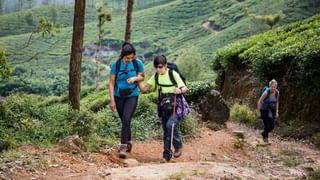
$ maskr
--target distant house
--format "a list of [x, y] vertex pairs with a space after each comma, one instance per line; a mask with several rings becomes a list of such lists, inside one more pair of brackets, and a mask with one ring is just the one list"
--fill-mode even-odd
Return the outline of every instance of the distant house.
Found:
[[[95, 45], [89, 45], [85, 47], [84, 48], [83, 55], [86, 56], [91, 57], [95, 57], [96, 55], [97, 50], [97, 46]], [[101, 51], [100, 53], [101, 57], [113, 56], [114, 55], [117, 53], [113, 48], [106, 46], [102, 46]]]

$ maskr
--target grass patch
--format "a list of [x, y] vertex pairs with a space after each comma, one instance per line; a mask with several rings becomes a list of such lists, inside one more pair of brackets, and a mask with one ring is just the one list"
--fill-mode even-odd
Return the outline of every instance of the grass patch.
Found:
[[179, 172], [169, 175], [169, 179], [172, 180], [180, 180], [184, 179], [187, 175], [186, 173], [182, 172]]
[[43, 168], [48, 166], [48, 161], [46, 156], [39, 156], [28, 154], [27, 152], [17, 149], [13, 149], [15, 150], [8, 150], [1, 154], [0, 163], [0, 169], [4, 171], [4, 172], [8, 171], [10, 166], [20, 167], [24, 167], [27, 171], [31, 171], [35, 169], [34, 168], [38, 169], [39, 168]]
[[200, 131], [200, 126], [198, 122], [198, 117], [195, 112], [190, 112], [192, 113], [188, 115], [186, 119], [185, 119], [180, 123], [180, 127], [179, 129], [181, 133], [181, 136], [185, 138], [193, 138], [197, 136], [195, 135], [198, 135]]
[[303, 161], [300, 157], [294, 156], [280, 156], [280, 160], [283, 161], [284, 165], [288, 166], [289, 167], [294, 167], [299, 165], [303, 163]]
[[317, 170], [309, 173], [308, 172], [307, 179], [308, 180], [319, 180], [320, 178], [320, 169]]
[[283, 162], [284, 165], [290, 167], [294, 167], [299, 165], [303, 163], [303, 160], [297, 151], [294, 150], [289, 148], [283, 149], [282, 148], [282, 153], [284, 154], [278, 154], [271, 151], [270, 150], [263, 147], [258, 147], [257, 149], [256, 147], [256, 152], [261, 155], [269, 159], [271, 158], [274, 161], [279, 161]]
[[303, 159], [301, 157], [300, 153], [296, 150], [290, 147], [287, 147], [282, 149], [282, 154], [284, 155], [280, 155], [279, 159], [284, 162], [285, 165], [289, 167], [294, 167], [298, 165], [303, 163]]

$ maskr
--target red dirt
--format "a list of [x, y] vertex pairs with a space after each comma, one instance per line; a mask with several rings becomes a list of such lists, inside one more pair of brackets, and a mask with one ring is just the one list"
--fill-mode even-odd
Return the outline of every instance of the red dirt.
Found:
[[[260, 136], [258, 131], [236, 124], [228, 123], [228, 128], [220, 131], [215, 131], [205, 128], [202, 129], [199, 137], [184, 142], [183, 153], [181, 157], [172, 159], [171, 163], [163, 163], [162, 155], [163, 147], [161, 140], [152, 140], [145, 142], [134, 142], [132, 153], [129, 154], [127, 159], [134, 159], [138, 161], [133, 167], [123, 168], [125, 164], [123, 159], [118, 158], [118, 153], [117, 149], [102, 149], [101, 152], [95, 153], [71, 154], [58, 152], [57, 148], [43, 149], [30, 146], [21, 147], [21, 149], [29, 154], [32, 158], [41, 162], [40, 165], [28, 169], [26, 166], [18, 167], [13, 166], [2, 178], [0, 170], [0, 178], [25, 179], [106, 179], [166, 179], [175, 173], [183, 172], [188, 179], [211, 179], [214, 177], [227, 177], [231, 178], [244, 177], [248, 179], [263, 177], [275, 178], [296, 177], [304, 177], [306, 168], [311, 168], [320, 167], [320, 152], [311, 148], [303, 143], [292, 141], [284, 141], [275, 136], [271, 136], [272, 145], [265, 147], [259, 147]], [[290, 168], [283, 165], [277, 156], [281, 157], [283, 150], [289, 147], [298, 152], [303, 160], [303, 164]], [[244, 131], [245, 141], [242, 148], [235, 148], [235, 144], [240, 143], [232, 131]], [[276, 154], [270, 157], [270, 153]]]

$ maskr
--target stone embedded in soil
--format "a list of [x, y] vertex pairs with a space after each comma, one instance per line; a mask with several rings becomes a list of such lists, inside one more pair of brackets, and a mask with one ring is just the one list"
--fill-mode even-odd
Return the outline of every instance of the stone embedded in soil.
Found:
[[244, 132], [242, 131], [233, 131], [233, 133], [236, 137], [240, 139], [244, 139]]
[[125, 159], [124, 162], [124, 166], [127, 167], [132, 167], [140, 165], [139, 164], [139, 162], [135, 159]]
[[59, 141], [58, 145], [59, 151], [69, 153], [79, 153], [88, 151], [86, 146], [82, 140], [78, 135], [71, 135], [73, 136], [68, 136], [63, 139]]

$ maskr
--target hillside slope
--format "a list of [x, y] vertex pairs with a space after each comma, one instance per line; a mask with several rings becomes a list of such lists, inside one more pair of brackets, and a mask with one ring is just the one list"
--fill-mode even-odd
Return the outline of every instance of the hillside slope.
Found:
[[[13, 35], [17, 35], [32, 32], [36, 28], [38, 21], [40, 17], [46, 17], [55, 24], [63, 25], [61, 27], [68, 27], [73, 25], [73, 16], [74, 8], [73, 4], [68, 3], [64, 5], [49, 5], [41, 7], [37, 7], [18, 12], [3, 14], [0, 15], [0, 37]], [[108, 7], [110, 11], [114, 15], [119, 16], [125, 16], [125, 13], [123, 9], [124, 4], [116, 0], [108, 0]], [[156, 0], [151, 1], [146, 1], [143, 3], [135, 3], [135, 10], [140, 10], [145, 9], [165, 3], [172, 1], [172, 0]], [[92, 1], [89, 2], [91, 3], [87, 2], [86, 10], [85, 22], [88, 23], [96, 20], [96, 13], [95, 4], [91, 4], [94, 2]], [[96, 0], [96, 3], [100, 1]]]
[[[159, 53], [164, 53], [171, 59], [179, 55], [182, 50], [188, 47], [195, 47], [202, 55], [203, 63], [210, 63], [213, 54], [216, 49], [235, 40], [261, 31], [261, 27], [257, 27], [248, 17], [244, 16], [243, 9], [248, 8], [250, 12], [260, 14], [264, 13], [267, 14], [274, 13], [281, 9], [287, 17], [279, 25], [293, 21], [300, 20], [312, 15], [315, 11], [312, 3], [308, 1], [298, 1], [286, 0], [282, 1], [270, 0], [268, 1], [272, 6], [265, 7], [266, 3], [260, 3], [253, 0], [239, 1], [230, 0], [226, 1], [214, 0], [207, 0], [203, 1], [193, 0], [175, 0], [170, 2], [146, 9], [138, 10], [133, 13], [133, 24], [132, 41], [136, 45], [138, 54], [146, 57], [147, 61], [152, 59], [152, 56]], [[27, 42], [30, 34], [24, 34], [0, 38], [0, 46], [7, 49], [8, 58], [14, 67], [18, 67], [22, 70], [15, 74], [9, 83], [12, 84], [6, 90], [6, 95], [15, 88], [18, 89], [23, 86], [22, 90], [29, 89], [29, 92], [47, 94], [43, 89], [59, 87], [59, 90], [53, 90], [49, 94], [60, 94], [66, 89], [68, 65], [71, 43], [72, 31], [72, 27], [66, 27], [53, 37], [42, 38], [37, 36], [32, 40], [32, 44], [27, 48], [22, 49], [23, 45]], [[114, 16], [112, 23], [106, 23], [105, 30], [104, 43], [114, 42], [120, 45], [123, 39], [125, 23], [125, 16]], [[98, 36], [98, 31], [96, 27], [96, 22], [86, 23], [85, 30], [85, 46], [89, 46], [97, 42]], [[83, 73], [84, 84], [92, 85], [94, 77], [94, 66], [90, 63], [88, 58], [84, 58]], [[224, 24], [222, 29], [214, 32], [203, 27], [202, 24], [208, 20], [211, 21], [217, 17], [217, 22]], [[104, 58], [102, 61], [108, 64], [115, 59], [116, 55]], [[28, 84], [39, 86], [39, 90], [34, 90]], [[52, 81], [52, 78], [58, 79], [50, 85], [46, 85], [46, 83]], [[106, 79], [106, 74], [102, 74], [102, 79]], [[19, 83], [21, 80], [26, 82], [23, 84]], [[120, 49], [115, 49], [117, 53]]]
[[261, 94], [264, 80], [276, 79], [278, 82], [278, 88], [280, 91], [279, 102], [280, 116], [281, 118], [279, 130], [285, 135], [298, 138], [314, 137], [315, 142], [320, 130], [320, 114], [318, 110], [320, 107], [320, 93], [319, 89], [320, 75], [320, 60], [320, 48], [319, 44], [320, 40], [320, 15], [315, 15], [307, 20], [287, 25], [256, 35], [237, 41], [217, 50], [214, 59], [214, 69], [221, 72], [219, 78], [216, 82], [219, 84], [217, 88], [221, 91], [224, 98], [231, 101], [237, 99], [255, 109], [257, 100]]

